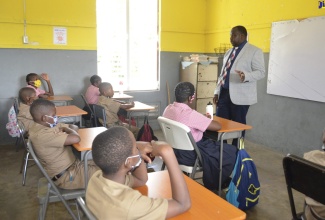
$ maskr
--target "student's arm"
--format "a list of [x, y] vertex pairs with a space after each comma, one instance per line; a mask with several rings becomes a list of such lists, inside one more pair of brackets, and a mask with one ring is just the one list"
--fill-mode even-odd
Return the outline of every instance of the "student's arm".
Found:
[[152, 154], [156, 156], [161, 156], [167, 167], [169, 173], [172, 191], [172, 199], [168, 201], [168, 208], [166, 218], [170, 218], [180, 214], [188, 210], [191, 206], [191, 201], [187, 186], [182, 172], [179, 167], [174, 153], [172, 148], [167, 143], [159, 141], [151, 141], [153, 149]]
[[211, 122], [206, 130], [213, 131], [217, 131], [221, 129], [221, 126], [219, 122], [212, 120], [211, 121]]
[[66, 146], [71, 145], [77, 143], [81, 142], [80, 141], [80, 137], [76, 130], [70, 128], [70, 124], [69, 127], [62, 127], [60, 128], [62, 132], [64, 132], [68, 134], [68, 135], [64, 144]]
[[46, 81], [47, 83], [47, 84], [49, 91], [45, 93], [46, 95], [53, 96], [54, 94], [53, 90], [48, 74], [44, 73], [41, 74], [42, 79]]
[[120, 105], [120, 108], [124, 109], [128, 109], [134, 107], [134, 102], [132, 101], [131, 103], [123, 104]]
[[147, 153], [151, 153], [152, 151], [152, 147], [150, 143], [146, 142], [137, 142], [136, 145], [141, 155], [142, 161], [141, 165], [131, 174], [134, 176], [134, 183], [132, 187], [139, 187], [145, 185], [148, 179], [147, 171], [145, 163], [145, 161], [149, 161], [147, 162], [151, 163], [151, 159], [147, 156]]

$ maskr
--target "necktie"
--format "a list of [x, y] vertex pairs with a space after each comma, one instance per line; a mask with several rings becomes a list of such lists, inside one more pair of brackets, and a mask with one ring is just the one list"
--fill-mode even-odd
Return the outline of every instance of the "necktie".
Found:
[[236, 50], [239, 48], [237, 47], [234, 48], [232, 53], [228, 59], [228, 60], [224, 68], [222, 75], [222, 77], [220, 81], [221, 85], [224, 85], [226, 79], [227, 73], [230, 67], [232, 62], [234, 59], [236, 52]]

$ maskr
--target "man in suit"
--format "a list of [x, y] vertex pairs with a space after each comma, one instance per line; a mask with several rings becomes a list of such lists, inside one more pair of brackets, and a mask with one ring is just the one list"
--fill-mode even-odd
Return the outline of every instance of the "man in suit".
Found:
[[[232, 27], [230, 41], [233, 46], [233, 48], [227, 51], [224, 56], [223, 65], [214, 94], [213, 102], [218, 106], [216, 115], [220, 117], [229, 119], [241, 123], [246, 124], [246, 116], [250, 105], [257, 103], [257, 94], [256, 81], [265, 77], [265, 72], [264, 59], [262, 50], [247, 42], [247, 31], [245, 27], [241, 26]], [[237, 145], [237, 139], [231, 144]]]

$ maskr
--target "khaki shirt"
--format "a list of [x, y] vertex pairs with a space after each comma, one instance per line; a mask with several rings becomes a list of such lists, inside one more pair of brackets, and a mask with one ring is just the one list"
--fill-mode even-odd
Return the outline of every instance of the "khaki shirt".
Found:
[[[117, 114], [120, 108], [120, 103], [115, 101], [112, 99], [104, 96], [100, 96], [98, 101], [98, 105], [104, 107], [106, 115], [106, 124], [109, 126], [115, 125], [115, 124], [119, 123], [119, 119]], [[103, 122], [101, 121], [100, 121], [101, 123]]]
[[29, 137], [33, 145], [35, 152], [43, 166], [46, 171], [50, 177], [54, 176], [65, 170], [73, 164], [76, 159], [72, 151], [71, 146], [64, 146], [65, 141], [68, 135], [68, 134], [59, 130], [60, 127], [67, 127], [68, 125], [60, 123], [56, 126], [54, 128], [50, 128], [37, 123], [34, 123], [29, 132]]
[[34, 122], [29, 110], [30, 110], [30, 106], [26, 105], [27, 104], [20, 103], [19, 110], [19, 112], [17, 116], [17, 119], [23, 123], [25, 130], [25, 132], [28, 132], [30, 128], [34, 123]]
[[133, 175], [126, 175], [126, 181], [124, 185], [110, 180], [103, 177], [101, 170], [98, 170], [91, 178], [89, 182], [86, 194], [86, 201], [87, 205], [93, 214], [99, 219], [123, 219], [127, 220], [134, 219], [152, 220], [165, 219], [166, 217], [168, 207], [168, 203], [167, 199], [159, 198], [155, 198], [155, 199], [144, 196], [138, 191], [130, 188], [133, 184]]
[[[305, 198], [305, 199], [307, 206], [307, 207], [305, 210], [305, 215], [307, 219], [308, 220], [315, 220], [315, 218], [313, 216], [309, 207], [311, 207], [318, 216], [319, 214], [319, 217], [325, 218], [325, 205], [318, 202], [308, 197]], [[304, 154], [304, 157], [305, 159], [318, 164], [325, 166], [325, 151], [318, 150], [314, 150]]]

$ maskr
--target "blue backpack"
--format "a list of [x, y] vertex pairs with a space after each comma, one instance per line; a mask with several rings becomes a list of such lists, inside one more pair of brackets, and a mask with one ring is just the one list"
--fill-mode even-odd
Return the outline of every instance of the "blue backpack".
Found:
[[242, 210], [246, 210], [254, 206], [258, 203], [260, 191], [260, 184], [258, 178], [256, 167], [252, 159], [244, 148], [244, 143], [242, 138], [240, 141], [240, 148], [238, 152], [235, 166], [232, 175], [232, 179], [229, 186], [226, 196], [227, 201], [232, 204], [236, 207]]

